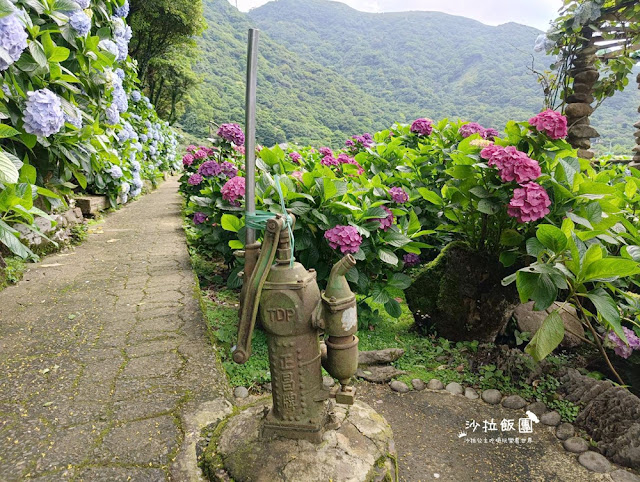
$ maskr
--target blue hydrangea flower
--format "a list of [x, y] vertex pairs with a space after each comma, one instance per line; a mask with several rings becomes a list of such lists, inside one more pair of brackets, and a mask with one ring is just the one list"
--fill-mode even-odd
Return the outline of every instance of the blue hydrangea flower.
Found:
[[125, 194], [127, 194], [130, 192], [131, 188], [129, 184], [130, 183], [124, 182], [121, 185], [121, 192]]
[[135, 90], [131, 92], [131, 100], [132, 100], [137, 103], [141, 98], [141, 93], [137, 90]]
[[140, 195], [142, 190], [141, 188], [137, 188], [131, 191], [131, 196], [135, 198], [136, 197]]
[[77, 5], [82, 9], [86, 9], [89, 8], [90, 2], [90, 0], [74, 0]]
[[118, 68], [115, 70], [115, 74], [122, 80], [126, 79], [125, 78], [125, 73], [123, 69], [122, 68]]
[[145, 126], [149, 129], [151, 129], [152, 125], [150, 121], [148, 120], [145, 121]]
[[115, 125], [119, 123], [120, 121], [120, 113], [116, 105], [115, 104], [111, 104], [106, 110], [105, 112], [107, 120], [107, 122], [111, 125]]
[[152, 157], [156, 155], [157, 153], [157, 149], [154, 145], [150, 145], [149, 148], [149, 152]]
[[73, 12], [69, 18], [69, 22], [72, 28], [77, 32], [79, 36], [84, 37], [90, 32], [91, 28], [91, 19], [81, 10], [77, 10]]
[[125, 39], [120, 37], [121, 38], [116, 38], [116, 44], [118, 49], [118, 53], [115, 59], [119, 62], [125, 61], [128, 55], [128, 43]]
[[77, 129], [81, 129], [83, 125], [81, 110], [76, 106], [73, 113], [64, 112], [64, 118], [65, 122], [70, 124], [77, 128]]
[[99, 42], [98, 47], [101, 49], [106, 51], [110, 53], [114, 56], [116, 57], [119, 55], [119, 51], [118, 47], [114, 41], [108, 39], [104, 39]]
[[134, 186], [136, 185], [135, 180], [135, 174], [140, 172], [141, 166], [139, 162], [136, 160], [134, 159], [130, 161], [131, 167], [132, 172], [134, 173]]
[[27, 133], [34, 134], [38, 136], [47, 137], [60, 131], [64, 124], [64, 115], [59, 97], [48, 89], [42, 89], [34, 92], [32, 91], [27, 93], [28, 98], [24, 112], [24, 128]]
[[140, 140], [142, 143], [146, 143], [148, 140], [148, 138], [146, 134], [140, 134]]
[[123, 6], [114, 8], [113, 15], [117, 17], [124, 18], [126, 18], [129, 14], [130, 7], [129, 2], [129, 0], [125, 0], [125, 2]]
[[4, 49], [6, 55], [0, 57], [0, 71], [5, 71], [8, 67], [19, 59], [22, 53], [27, 47], [27, 33], [25, 27], [15, 12], [0, 19], [0, 48]]
[[119, 142], [122, 143], [126, 142], [130, 138], [129, 136], [129, 132], [125, 129], [123, 129], [118, 132], [117, 137]]
[[118, 179], [122, 177], [123, 173], [120, 167], [116, 165], [112, 165], [110, 168], [105, 170], [105, 172], [109, 174], [113, 179]]

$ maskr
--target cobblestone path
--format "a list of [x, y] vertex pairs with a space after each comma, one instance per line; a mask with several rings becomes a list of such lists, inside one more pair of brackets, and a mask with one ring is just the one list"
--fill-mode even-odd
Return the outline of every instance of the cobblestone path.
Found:
[[33, 478], [39, 480], [194, 480], [176, 469], [187, 440], [197, 428], [192, 421], [205, 402], [216, 399], [222, 404], [227, 393], [225, 377], [206, 335], [181, 225], [180, 204], [176, 180], [170, 180], [148, 195], [108, 217], [83, 245], [68, 253], [50, 256], [31, 268], [21, 283], [0, 292], [0, 478], [1, 482]]

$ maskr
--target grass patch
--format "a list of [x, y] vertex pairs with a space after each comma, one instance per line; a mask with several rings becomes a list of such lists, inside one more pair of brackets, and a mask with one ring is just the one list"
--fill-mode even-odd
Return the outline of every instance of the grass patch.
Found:
[[26, 269], [26, 261], [18, 257], [9, 257], [4, 259], [6, 265], [5, 269], [0, 267], [0, 291], [10, 285], [18, 283], [21, 280]]

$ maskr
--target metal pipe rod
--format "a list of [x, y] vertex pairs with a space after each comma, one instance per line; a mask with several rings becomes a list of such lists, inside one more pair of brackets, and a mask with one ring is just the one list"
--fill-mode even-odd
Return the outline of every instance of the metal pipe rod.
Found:
[[[254, 28], [250, 28], [248, 38], [247, 73], [246, 91], [245, 118], [245, 210], [246, 214], [255, 213], [255, 141], [256, 119], [256, 100], [257, 78], [257, 57], [259, 30]], [[246, 245], [251, 244], [255, 242], [256, 238], [255, 230], [247, 227], [246, 232]]]

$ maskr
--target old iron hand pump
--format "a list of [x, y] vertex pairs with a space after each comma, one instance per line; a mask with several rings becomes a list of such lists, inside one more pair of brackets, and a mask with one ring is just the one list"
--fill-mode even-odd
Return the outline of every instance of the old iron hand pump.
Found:
[[[267, 334], [269, 359], [272, 382], [273, 405], [264, 422], [263, 435], [268, 437], [274, 435], [320, 442], [327, 419], [326, 399], [334, 395], [338, 403], [353, 404], [355, 391], [348, 383], [357, 370], [358, 351], [356, 299], [344, 275], [355, 263], [353, 256], [347, 255], [334, 265], [326, 289], [322, 294], [318, 288], [315, 269], [306, 270], [299, 262], [290, 263], [292, 254], [290, 235], [285, 226], [285, 218], [278, 215], [267, 222], [262, 246], [257, 261], [245, 263], [245, 270], [238, 331], [238, 343], [233, 355], [235, 363], [245, 363], [250, 356], [252, 334], [258, 313]], [[323, 387], [321, 365], [340, 383], [332, 393]], [[246, 258], [255, 256], [257, 245], [246, 251]], [[322, 334], [327, 340], [320, 341]]]

